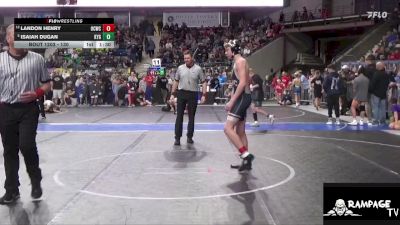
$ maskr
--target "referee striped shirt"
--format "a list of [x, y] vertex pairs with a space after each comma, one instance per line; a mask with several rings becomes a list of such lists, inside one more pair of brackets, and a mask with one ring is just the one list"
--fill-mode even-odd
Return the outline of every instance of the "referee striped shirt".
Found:
[[13, 56], [7, 51], [0, 53], [0, 102], [5, 103], [16, 103], [20, 102], [19, 100], [20, 94], [30, 91], [34, 91], [41, 86], [41, 84], [51, 81], [50, 77], [45, 66], [45, 62], [43, 57], [39, 54], [34, 52], [28, 51], [26, 55], [21, 58], [17, 58]]
[[201, 83], [205, 82], [205, 77], [202, 69], [199, 65], [195, 64], [191, 67], [190, 68], [185, 65], [187, 64], [184, 64], [179, 66], [176, 72], [175, 76], [175, 80], [179, 81], [178, 88], [178, 90], [183, 90], [187, 91], [198, 92], [199, 90], [199, 83]]

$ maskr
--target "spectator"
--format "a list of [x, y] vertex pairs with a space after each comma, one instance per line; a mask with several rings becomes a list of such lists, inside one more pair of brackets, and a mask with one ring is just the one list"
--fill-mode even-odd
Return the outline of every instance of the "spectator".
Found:
[[158, 34], [161, 35], [161, 32], [163, 27], [163, 23], [160, 19], [157, 23], [157, 29], [158, 27], [157, 31], [158, 29]]
[[91, 100], [90, 105], [92, 105], [97, 106], [98, 102], [98, 100], [100, 89], [99, 85], [97, 80], [96, 80], [93, 76], [92, 81], [89, 86], [90, 98]]
[[321, 18], [324, 19], [328, 18], [329, 16], [327, 8], [323, 8], [320, 10], [321, 14]]
[[318, 109], [319, 111], [322, 95], [322, 88], [323, 80], [320, 74], [320, 71], [318, 70], [316, 71], [315, 72], [315, 76], [311, 81], [311, 85], [313, 89], [314, 93], [314, 99], [315, 97], [314, 105], [317, 111]]
[[161, 104], [166, 104], [168, 99], [167, 100], [168, 94], [168, 88], [167, 90], [168, 78], [165, 76], [160, 76], [157, 78], [156, 85], [157, 89], [159, 89], [161, 93], [161, 100], [162, 100]]
[[391, 106], [391, 110], [393, 114], [393, 117], [389, 125], [389, 126], [391, 129], [400, 130], [400, 122], [399, 118], [400, 112], [400, 105], [397, 98], [391, 98], [390, 100]]
[[148, 103], [145, 99], [145, 95], [143, 90], [139, 87], [139, 88], [135, 95], [135, 100], [138, 104], [140, 106], [144, 106], [148, 105]]
[[52, 82], [53, 101], [56, 105], [63, 105], [64, 103], [63, 93], [64, 83], [64, 78], [60, 75], [57, 73], [53, 73]]
[[275, 85], [274, 86], [276, 99], [278, 103], [278, 104], [282, 104], [282, 98], [283, 92], [285, 88], [284, 84], [282, 83], [280, 79], [277, 79], [277, 81]]
[[289, 89], [293, 90], [295, 97], [296, 107], [297, 109], [300, 105], [301, 87], [301, 82], [300, 78], [301, 74], [300, 75], [301, 71], [297, 71], [294, 73], [295, 79], [294, 77], [293, 81], [290, 86], [291, 88]]
[[122, 83], [121, 78], [117, 77], [113, 80], [112, 85], [112, 89], [114, 97], [114, 104], [115, 106], [119, 106], [119, 101], [118, 94], [120, 87], [121, 89]]
[[304, 73], [301, 72], [301, 76], [300, 78], [301, 84], [302, 96], [301, 94], [302, 100], [303, 100], [307, 102], [308, 105], [309, 95], [310, 85], [309, 81], [307, 77]]
[[292, 79], [291, 75], [285, 71], [283, 71], [282, 74], [281, 80], [283, 84], [285, 89], [289, 88], [290, 84], [291, 86]]
[[[365, 115], [366, 113], [366, 107], [369, 107], [368, 102], [368, 94], [369, 80], [365, 75], [365, 68], [361, 66], [358, 71], [357, 73], [357, 77], [352, 81], [353, 85], [352, 84], [354, 96], [353, 99], [351, 106], [351, 111], [353, 119], [353, 121], [348, 125], [351, 125], [355, 126], [359, 124], [364, 126], [364, 119], [366, 115], [367, 119], [365, 122], [369, 125], [373, 125], [369, 122], [368, 118], [369, 114]], [[359, 109], [361, 118], [359, 123], [357, 122], [356, 117], [357, 113], [357, 109]]]
[[327, 70], [328, 74], [326, 78], [324, 78], [323, 89], [327, 96], [328, 114], [328, 120], [327, 124], [329, 125], [333, 124], [332, 115], [332, 111], [334, 108], [335, 112], [336, 120], [335, 124], [340, 125], [339, 101], [339, 96], [342, 95], [344, 86], [343, 81], [335, 70], [333, 65], [328, 65]]
[[282, 95], [282, 99], [280, 103], [280, 104], [284, 106], [288, 105], [292, 105], [293, 104], [292, 97], [289, 90], [284, 90]]
[[104, 99], [103, 103], [108, 104], [113, 104], [114, 95], [113, 92], [113, 85], [110, 77], [106, 76], [108, 77], [104, 77], [103, 80], [105, 89], [104, 90]]
[[308, 12], [306, 7], [305, 6], [303, 7], [302, 20], [306, 20], [304, 21], [308, 20]]
[[309, 10], [308, 20], [314, 20], [315, 19], [314, 14], [310, 11]]
[[103, 79], [97, 79], [98, 89], [98, 97], [97, 104], [103, 104], [104, 102], [105, 94], [104, 96], [106, 86], [105, 85], [103, 81], [101, 80]]
[[399, 49], [397, 49], [389, 55], [388, 60], [400, 60], [400, 53]]
[[385, 64], [382, 62], [378, 62], [376, 65], [376, 71], [371, 80], [369, 86], [369, 90], [371, 94], [371, 102], [373, 121], [373, 125], [385, 124], [386, 110], [386, 103], [388, 87], [391, 80], [391, 76], [386, 73], [385, 68]]
[[140, 90], [144, 92], [145, 94], [146, 90], [146, 86], [147, 87], [145, 79], [144, 80], [143, 76], [141, 80], [140, 78], [139, 85]]
[[299, 12], [296, 10], [295, 10], [292, 17], [292, 22], [295, 22], [299, 20]]
[[150, 73], [148, 73], [145, 77], [144, 79], [146, 83], [145, 93], [145, 97], [146, 101], [150, 102], [151, 104], [153, 96], [152, 97], [153, 93], [153, 90], [152, 92], [154, 80], [155, 79], [153, 75]]
[[285, 16], [282, 10], [280, 13], [279, 19], [279, 23], [284, 23], [285, 21]]
[[341, 115], [345, 115], [349, 108], [353, 99], [353, 93], [352, 82], [351, 82], [354, 78], [354, 76], [348, 65], [344, 65], [343, 67], [342, 65], [342, 70], [339, 72], [343, 81], [344, 87], [342, 94], [339, 99], [340, 109]]
[[148, 54], [150, 58], [153, 58], [154, 57], [155, 45], [154, 40], [153, 42], [152, 38], [148, 37], [147, 50], [147, 54]]
[[119, 86], [117, 94], [118, 102], [117, 100], [117, 105], [120, 106], [126, 106], [126, 104], [125, 99], [126, 101], [129, 97], [128, 92], [128, 88], [127, 81], [125, 80], [121, 80]]
[[[227, 84], [227, 75], [226, 71], [223, 71], [218, 77], [220, 86], [223, 87]], [[224, 91], [222, 87], [221, 92], [223, 92]]]
[[76, 95], [75, 86], [74, 86], [72, 81], [68, 81], [66, 87], [66, 92], [64, 97], [64, 101], [68, 103], [68, 105], [70, 105], [76, 107], [77, 105], [77, 100]]
[[134, 101], [136, 89], [135, 84], [132, 79], [131, 76], [128, 79], [127, 85], [128, 93], [128, 107], [134, 107], [135, 105]]
[[217, 75], [214, 75], [212, 79], [209, 81], [209, 85], [210, 91], [212, 94], [213, 104], [216, 105], [217, 105], [216, 99], [218, 91], [219, 91], [220, 87], [220, 82]]
[[136, 91], [139, 84], [139, 81], [137, 77], [137, 75], [135, 71], [133, 71], [130, 74], [129, 78], [128, 76], [128, 84], [130, 81], [131, 85], [129, 86], [132, 86]]
[[84, 78], [82, 77], [81, 77], [76, 81], [75, 85], [76, 87], [75, 92], [76, 90], [77, 104], [82, 105], [86, 102], [84, 100], [85, 90], [86, 82]]

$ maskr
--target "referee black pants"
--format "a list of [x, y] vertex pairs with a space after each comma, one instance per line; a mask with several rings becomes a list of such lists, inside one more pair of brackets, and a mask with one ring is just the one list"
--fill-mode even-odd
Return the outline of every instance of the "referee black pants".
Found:
[[192, 138], [194, 133], [194, 125], [195, 115], [197, 107], [197, 100], [198, 92], [188, 91], [182, 90], [178, 90], [177, 95], [177, 114], [175, 126], [175, 139], [177, 139], [181, 138], [182, 134], [183, 124], [183, 120], [184, 112], [187, 105], [188, 107], [188, 115], [189, 119], [187, 131], [187, 137]]
[[36, 102], [31, 103], [1, 104], [0, 107], [0, 129], [4, 151], [3, 153], [4, 159], [5, 174], [6, 176], [4, 187], [7, 191], [14, 191], [18, 189], [20, 183], [18, 174], [19, 166], [19, 150], [23, 154], [26, 167], [33, 186], [39, 184], [42, 178], [41, 174], [41, 170], [39, 167], [39, 160], [36, 143], [36, 138], [38, 122], [39, 110]]

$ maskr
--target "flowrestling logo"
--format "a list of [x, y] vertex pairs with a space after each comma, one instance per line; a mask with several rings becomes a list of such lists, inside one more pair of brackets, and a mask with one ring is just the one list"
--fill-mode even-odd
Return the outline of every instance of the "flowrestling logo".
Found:
[[385, 11], [382, 12], [378, 11], [369, 11], [367, 12], [368, 18], [375, 19], [375, 18], [382, 19], [386, 19], [388, 17], [388, 13]]

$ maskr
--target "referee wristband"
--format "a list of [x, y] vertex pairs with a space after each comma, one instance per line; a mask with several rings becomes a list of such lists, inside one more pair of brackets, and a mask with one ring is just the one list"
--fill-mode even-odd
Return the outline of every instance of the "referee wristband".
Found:
[[37, 88], [35, 92], [37, 96], [37, 98], [39, 98], [43, 97], [45, 93], [43, 89], [39, 88], [38, 89]]

